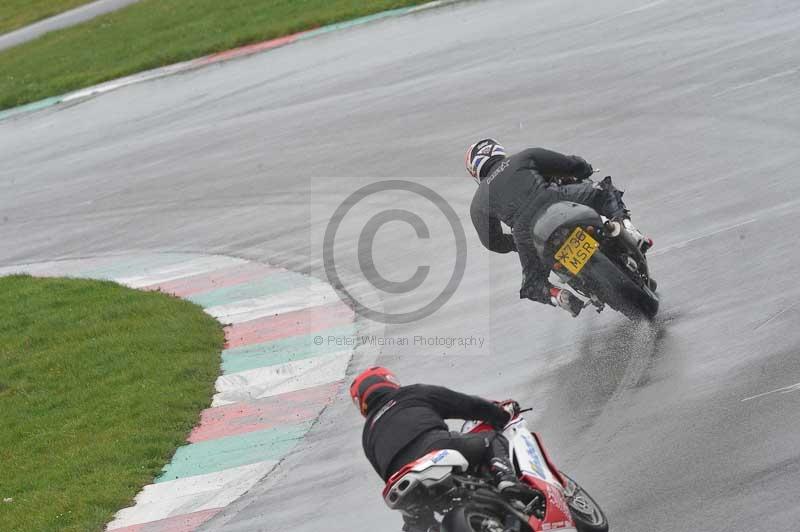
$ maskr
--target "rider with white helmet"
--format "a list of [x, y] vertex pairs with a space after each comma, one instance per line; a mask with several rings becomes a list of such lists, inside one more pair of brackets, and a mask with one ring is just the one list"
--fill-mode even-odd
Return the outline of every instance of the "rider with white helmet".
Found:
[[[551, 204], [560, 201], [569, 201], [590, 206], [603, 216], [620, 222], [637, 240], [643, 252], [652, 247], [652, 240], [644, 236], [631, 224], [629, 212], [622, 199], [623, 192], [615, 188], [609, 176], [597, 184], [588, 178], [593, 174], [593, 167], [583, 158], [573, 155], [566, 155], [541, 148], [531, 148], [510, 156], [498, 141], [488, 138], [472, 144], [466, 154], [466, 169], [479, 185], [471, 205], [471, 218], [482, 243], [487, 249], [499, 253], [518, 252], [523, 271], [523, 280], [520, 297], [561, 307], [576, 317], [583, 307], [582, 301], [568, 290], [554, 287], [548, 281], [550, 271], [538, 257], [533, 244], [532, 226], [538, 214]], [[501, 221], [511, 228], [511, 235], [503, 233]]]

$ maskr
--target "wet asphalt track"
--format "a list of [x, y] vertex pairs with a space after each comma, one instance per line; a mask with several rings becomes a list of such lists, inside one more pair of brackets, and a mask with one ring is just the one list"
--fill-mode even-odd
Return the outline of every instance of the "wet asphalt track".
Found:
[[[800, 4], [790, 1], [616, 1], [596, 2], [519, 0], [472, 2], [327, 36], [255, 57], [124, 89], [88, 102], [0, 123], [0, 264], [136, 249], [203, 251], [273, 261], [320, 275], [321, 234], [342, 193], [378, 178], [413, 176], [460, 176], [423, 180], [456, 207], [467, 230], [468, 260], [464, 279], [450, 303], [421, 323], [386, 326], [385, 337], [425, 335], [486, 337], [486, 345], [465, 350], [407, 346], [384, 348], [378, 362], [392, 366], [403, 380], [435, 382], [496, 397], [513, 396], [537, 410], [538, 426], [556, 461], [586, 486], [606, 509], [614, 531], [796, 531], [800, 522], [800, 390], [743, 399], [800, 382], [800, 288], [798, 284], [797, 218], [800, 211]], [[639, 222], [657, 240], [651, 261], [663, 294], [662, 314], [655, 324], [634, 326], [612, 313], [572, 320], [552, 310], [517, 300], [519, 276], [516, 257], [484, 254], [468, 223], [468, 202], [473, 189], [462, 168], [462, 149], [475, 135], [497, 135], [512, 150], [534, 144], [580, 154], [616, 177]], [[373, 531], [398, 529], [400, 520], [381, 505], [380, 483], [359, 453], [359, 418], [344, 396], [325, 412], [310, 436], [277, 472], [205, 527], [209, 530]], [[420, 241], [409, 226], [394, 222], [379, 231], [374, 254], [377, 269], [393, 280], [407, 279], [421, 263], [433, 266], [427, 281], [414, 293], [383, 299], [389, 311], [424, 305], [449, 277], [456, 252], [446, 222], [420, 199], [394, 192], [373, 203], [412, 210], [428, 222], [432, 238]], [[360, 225], [375, 212], [364, 206], [341, 232], [341, 250], [354, 249]], [[355, 272], [356, 260], [344, 257], [340, 267]]]

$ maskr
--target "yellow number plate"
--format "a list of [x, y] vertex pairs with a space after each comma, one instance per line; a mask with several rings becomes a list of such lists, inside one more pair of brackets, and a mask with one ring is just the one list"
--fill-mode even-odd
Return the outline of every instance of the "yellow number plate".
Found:
[[557, 260], [573, 274], [576, 275], [580, 272], [596, 251], [599, 246], [598, 242], [581, 228], [577, 227], [570, 235], [557, 252], [555, 256]]

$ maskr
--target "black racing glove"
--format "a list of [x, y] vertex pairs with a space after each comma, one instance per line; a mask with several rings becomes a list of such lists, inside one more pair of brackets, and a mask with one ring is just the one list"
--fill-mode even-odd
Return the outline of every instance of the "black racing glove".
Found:
[[495, 407], [492, 412], [492, 413], [484, 417], [483, 421], [491, 425], [496, 431], [501, 432], [511, 418], [509, 414], [501, 405], [499, 401], [492, 401]]
[[551, 304], [550, 291], [551, 285], [548, 281], [543, 279], [539, 276], [526, 276], [522, 284], [520, 291], [520, 299], [529, 299], [533, 301], [545, 304]]
[[509, 421], [513, 419], [519, 415], [521, 411], [520, 405], [517, 401], [510, 399], [499, 402], [499, 406], [505, 410], [509, 415]]
[[500, 433], [505, 427], [520, 411], [520, 406], [515, 400], [505, 400], [503, 401], [494, 401], [495, 405], [497, 405], [499, 414], [496, 419], [492, 422], [493, 427]]
[[571, 158], [573, 160], [574, 168], [574, 175], [577, 179], [582, 180], [587, 179], [593, 175], [594, 171], [593, 167], [586, 160], [581, 157], [573, 155]]

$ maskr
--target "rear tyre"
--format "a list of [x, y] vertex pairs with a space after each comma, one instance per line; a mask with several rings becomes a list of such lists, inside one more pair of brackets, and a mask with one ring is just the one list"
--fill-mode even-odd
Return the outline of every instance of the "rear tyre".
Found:
[[561, 474], [567, 481], [566, 497], [570, 512], [578, 532], [608, 532], [609, 525], [606, 517], [599, 505], [590, 497], [588, 493], [573, 480], [562, 472]]
[[506, 532], [503, 518], [496, 515], [490, 510], [483, 507], [472, 505], [468, 505], [456, 508], [446, 515], [442, 522], [442, 528], [443, 532]]
[[605, 255], [598, 251], [590, 260], [584, 269], [579, 275], [584, 284], [603, 301], [632, 320], [636, 321], [642, 318], [653, 319], [658, 312], [659, 304], [658, 296], [648, 287], [638, 285]]

